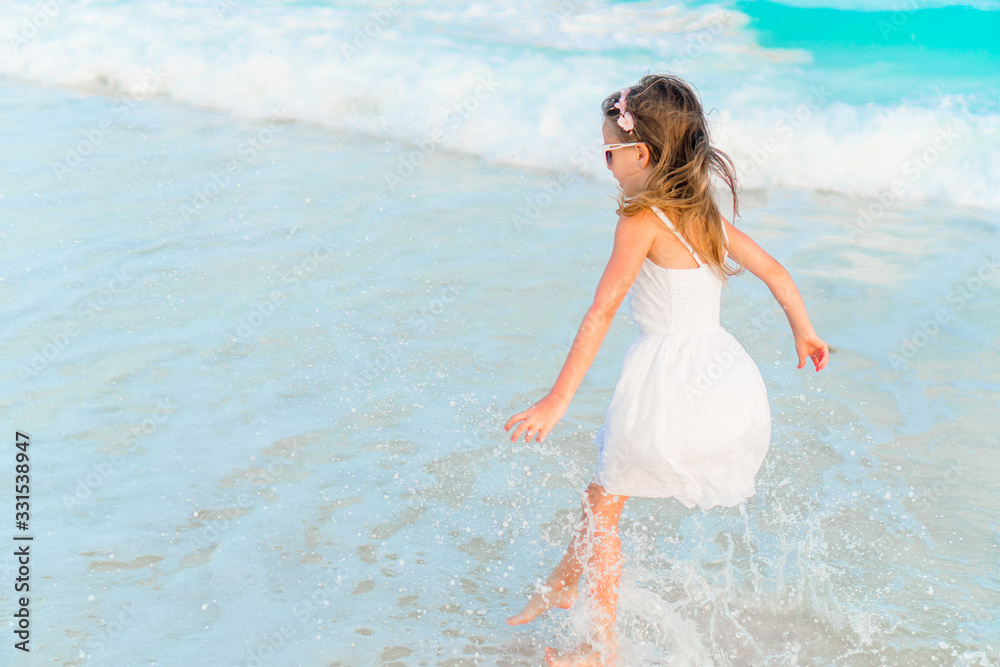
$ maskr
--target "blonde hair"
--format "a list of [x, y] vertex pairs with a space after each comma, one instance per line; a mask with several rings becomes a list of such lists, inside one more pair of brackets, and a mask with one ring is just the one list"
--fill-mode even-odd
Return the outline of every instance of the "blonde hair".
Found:
[[735, 222], [738, 207], [735, 168], [730, 157], [710, 144], [707, 121], [698, 97], [690, 85], [677, 76], [657, 74], [643, 76], [637, 84], [626, 90], [626, 110], [633, 116], [634, 128], [627, 133], [616, 123], [621, 111], [613, 105], [620, 101], [621, 91], [609, 95], [601, 105], [605, 117], [613, 121], [615, 130], [626, 142], [641, 141], [650, 151], [653, 170], [643, 190], [628, 198], [620, 192], [618, 214], [633, 215], [656, 206], [671, 218], [677, 231], [694, 247], [702, 259], [723, 280], [742, 271], [742, 267], [732, 267], [725, 262], [727, 247], [722, 218], [715, 201], [710, 177], [714, 171], [733, 193], [733, 218]]

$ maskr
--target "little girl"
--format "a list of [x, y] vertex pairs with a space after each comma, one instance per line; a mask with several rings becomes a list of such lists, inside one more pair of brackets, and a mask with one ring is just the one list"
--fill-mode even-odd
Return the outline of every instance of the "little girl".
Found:
[[[814, 331], [799, 292], [785, 268], [721, 216], [712, 195], [710, 175], [717, 172], [732, 192], [736, 214], [736, 180], [731, 159], [710, 144], [707, 121], [698, 98], [686, 82], [670, 75], [651, 75], [603, 100], [605, 162], [620, 186], [619, 213], [611, 255], [555, 385], [543, 399], [507, 420], [505, 430], [517, 425], [511, 438], [542, 441], [560, 420], [595, 357], [622, 299], [630, 292], [630, 310], [640, 333], [625, 354], [622, 371], [602, 425], [594, 439], [599, 451], [597, 469], [583, 502], [583, 516], [562, 560], [521, 612], [507, 619], [510, 625], [524, 624], [554, 606], [572, 607], [585, 565], [588, 569], [586, 592], [599, 616], [591, 640], [566, 653], [545, 649], [549, 665], [619, 665], [615, 618], [622, 557], [617, 524], [628, 496], [676, 498], [689, 507], [734, 506], [755, 494], [755, 478], [770, 445], [771, 417], [765, 385], [757, 367], [738, 341], [719, 324], [722, 282], [745, 268], [765, 282], [787, 315], [801, 369], [809, 356], [818, 372], [828, 364], [828, 346]], [[740, 266], [726, 265], [729, 257]]]

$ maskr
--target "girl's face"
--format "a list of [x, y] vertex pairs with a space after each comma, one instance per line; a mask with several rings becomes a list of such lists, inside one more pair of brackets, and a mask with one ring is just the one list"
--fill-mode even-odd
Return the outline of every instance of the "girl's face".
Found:
[[[652, 170], [649, 152], [644, 143], [636, 146], [627, 146], [610, 150], [610, 161], [606, 163], [625, 195], [630, 196], [641, 190], [645, 184]], [[605, 144], [626, 143], [632, 143], [627, 139], [623, 139], [614, 122], [606, 117], [601, 129]]]

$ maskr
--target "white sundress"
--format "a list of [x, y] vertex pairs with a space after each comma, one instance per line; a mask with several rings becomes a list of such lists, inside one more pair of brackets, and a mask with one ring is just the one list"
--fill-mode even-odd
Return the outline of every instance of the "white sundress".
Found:
[[679, 233], [661, 209], [652, 209], [684, 244], [700, 266], [689, 269], [666, 269], [646, 259], [629, 293], [630, 313], [640, 332], [625, 354], [621, 376], [608, 407], [604, 424], [593, 438], [600, 452], [594, 480], [610, 494], [645, 497], [675, 497], [688, 507], [734, 506], [756, 493], [755, 478], [770, 446], [771, 418], [766, 386], [757, 367], [738, 341], [719, 323], [722, 282]]

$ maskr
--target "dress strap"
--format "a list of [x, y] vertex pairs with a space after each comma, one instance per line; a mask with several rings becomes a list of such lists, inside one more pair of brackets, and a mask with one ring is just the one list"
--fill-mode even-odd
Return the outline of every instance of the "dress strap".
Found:
[[670, 230], [684, 245], [692, 255], [700, 268], [702, 264], [702, 261], [700, 257], [694, 249], [688, 242], [676, 229], [668, 217], [657, 206], [651, 207], [654, 212], [664, 223]]

